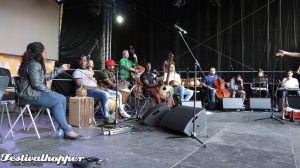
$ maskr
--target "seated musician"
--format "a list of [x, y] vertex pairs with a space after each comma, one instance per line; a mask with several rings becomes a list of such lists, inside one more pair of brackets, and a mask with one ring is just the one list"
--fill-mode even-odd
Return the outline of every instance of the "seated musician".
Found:
[[243, 83], [243, 79], [242, 79], [240, 74], [236, 74], [230, 81], [230, 87], [231, 93], [231, 97], [235, 98], [236, 97], [241, 97], [243, 102], [246, 98], [246, 92], [244, 90]]
[[298, 96], [300, 96], [300, 92], [299, 90], [297, 91], [288, 91], [288, 89], [292, 89], [296, 89], [299, 88], [299, 84], [297, 79], [295, 78], [293, 78], [293, 72], [294, 71], [290, 70], [288, 71], [287, 72], [287, 77], [283, 79], [281, 84], [283, 88], [287, 89], [287, 90], [282, 91], [282, 98], [284, 98], [289, 94], [287, 93], [291, 93], [293, 92]]
[[83, 55], [82, 55], [79, 60], [79, 69], [76, 69], [73, 73], [73, 78], [75, 79], [77, 87], [79, 88], [82, 87], [86, 89], [87, 91], [87, 96], [92, 97], [97, 101], [101, 101], [103, 109], [105, 119], [104, 122], [109, 123], [114, 116], [114, 114], [110, 114], [109, 111], [109, 98], [110, 94], [108, 93], [104, 87], [99, 86], [89, 70], [87, 70], [87, 56]]
[[[179, 95], [181, 101], [189, 101], [193, 95], [194, 93], [195, 92], [189, 89], [188, 89], [181, 85], [181, 78], [179, 74], [175, 72], [175, 67], [174, 63], [172, 63], [171, 62], [170, 67], [169, 83], [173, 86], [174, 93]], [[166, 82], [167, 74], [168, 73], [164, 73], [164, 82]]]
[[213, 86], [214, 81], [218, 79], [219, 77], [220, 76], [216, 75], [216, 69], [213, 67], [211, 67], [209, 71], [208, 76], [207, 74], [203, 80], [203, 84], [204, 82], [205, 86], [206, 84], [209, 90], [210, 98], [211, 102], [215, 102], [217, 100], [215, 99], [216, 89], [214, 85]]
[[[123, 50], [122, 55], [123, 57], [120, 61], [120, 77], [121, 79], [125, 79], [129, 82], [130, 82], [131, 85], [134, 85], [135, 81], [134, 80], [131, 76], [131, 72], [135, 72], [137, 71], [133, 68], [134, 62], [130, 60], [129, 59], [129, 51], [127, 50]], [[135, 60], [136, 63], [137, 61], [137, 56], [134, 54], [133, 56]]]
[[255, 97], [261, 97], [265, 98], [269, 96], [268, 85], [268, 78], [264, 76], [264, 72], [261, 68], [258, 72], [258, 76], [257, 77], [253, 79], [251, 86], [250, 86], [252, 91], [252, 95]]
[[99, 73], [99, 77], [98, 82], [99, 86], [104, 87], [109, 94], [113, 96], [116, 96], [117, 93], [118, 95], [119, 102], [120, 106], [119, 105], [120, 114], [125, 118], [127, 118], [132, 117], [128, 114], [127, 114], [122, 105], [122, 94], [119, 92], [114, 91], [117, 90], [116, 80], [117, 80], [115, 76], [115, 68], [114, 68], [116, 64], [115, 63], [113, 60], [107, 60], [105, 63], [105, 69]]
[[[151, 63], [148, 62], [146, 65], [146, 69], [144, 73], [143, 72], [140, 78], [143, 84], [145, 90], [150, 93], [150, 94], [154, 99], [156, 104], [160, 104], [161, 102], [161, 100], [159, 90], [158, 88], [160, 84], [155, 80], [154, 76], [151, 72]], [[167, 100], [166, 102], [169, 106], [170, 108], [173, 105], [171, 100]]]

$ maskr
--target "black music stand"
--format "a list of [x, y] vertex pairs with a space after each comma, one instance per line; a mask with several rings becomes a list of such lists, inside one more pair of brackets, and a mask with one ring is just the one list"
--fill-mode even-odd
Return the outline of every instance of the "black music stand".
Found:
[[[273, 65], [272, 72], [272, 84], [273, 82], [272, 93], [273, 97], [272, 99], [274, 103], [272, 103], [272, 112], [270, 117], [263, 118], [254, 120], [255, 121], [270, 119], [276, 120], [277, 121], [281, 123], [281, 124], [285, 124], [284, 123], [283, 121], [279, 119], [274, 116], [274, 112], [277, 105], [277, 92], [279, 85], [279, 84], [277, 85], [276, 92], [275, 91], [275, 87], [274, 89], [275, 83], [275, 73], [274, 71], [276, 66], [277, 58], [278, 57], [275, 57], [275, 61]], [[275, 101], [274, 99], [275, 97]]]

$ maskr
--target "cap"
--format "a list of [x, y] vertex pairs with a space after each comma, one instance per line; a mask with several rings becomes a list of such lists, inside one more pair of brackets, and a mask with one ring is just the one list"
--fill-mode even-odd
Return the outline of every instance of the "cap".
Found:
[[108, 60], [106, 61], [105, 62], [105, 66], [116, 66], [117, 64], [113, 61], [115, 60]]

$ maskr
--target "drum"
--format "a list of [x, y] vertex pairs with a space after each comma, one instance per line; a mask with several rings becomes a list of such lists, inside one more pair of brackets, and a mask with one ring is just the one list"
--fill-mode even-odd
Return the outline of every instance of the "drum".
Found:
[[186, 79], [182, 79], [181, 85], [183, 86], [187, 86], [188, 82], [188, 80]]
[[126, 103], [131, 92], [129, 89], [119, 89], [119, 91], [122, 95], [122, 104], [126, 104]]
[[[191, 77], [191, 79], [189, 79], [188, 86], [190, 87], [194, 87], [195, 82], [193, 77], [192, 79]], [[197, 79], [196, 80], [196, 87], [200, 86], [201, 82]]]
[[[109, 97], [109, 111], [110, 113], [114, 113], [116, 110], [116, 98], [114, 95], [113, 97]], [[116, 115], [116, 119], [120, 119], [120, 112], [118, 108]]]

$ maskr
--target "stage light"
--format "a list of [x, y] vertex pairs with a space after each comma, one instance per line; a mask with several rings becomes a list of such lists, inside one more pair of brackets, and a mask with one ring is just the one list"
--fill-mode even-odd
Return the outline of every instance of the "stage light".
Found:
[[124, 20], [123, 16], [119, 15], [117, 15], [116, 19], [117, 23], [121, 24], [125, 21]]

